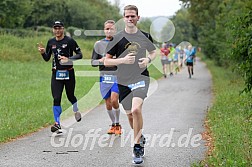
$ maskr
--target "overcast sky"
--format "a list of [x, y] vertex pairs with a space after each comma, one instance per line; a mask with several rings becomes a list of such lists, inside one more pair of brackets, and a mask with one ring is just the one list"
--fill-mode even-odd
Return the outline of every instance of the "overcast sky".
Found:
[[[127, 5], [135, 5], [138, 7], [139, 11], [139, 15], [142, 17], [146, 17], [161, 16], [171, 16], [175, 14], [175, 12], [181, 8], [180, 4], [182, 3], [178, 0], [119, 0], [120, 2], [120, 6], [121, 10]], [[113, 4], [115, 0], [107, 0], [109, 1]]]

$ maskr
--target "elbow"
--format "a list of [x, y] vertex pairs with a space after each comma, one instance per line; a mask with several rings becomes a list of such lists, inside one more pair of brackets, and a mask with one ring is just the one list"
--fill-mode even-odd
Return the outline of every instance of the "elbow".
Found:
[[72, 56], [73, 59], [82, 59], [83, 57], [82, 52], [77, 53], [75, 56]]
[[75, 54], [74, 59], [82, 59], [83, 57], [82, 53], [80, 53], [76, 55]]
[[91, 65], [92, 67], [96, 67], [100, 64], [97, 63], [100, 63], [95, 60], [91, 60]]
[[49, 54], [44, 53], [42, 54], [41, 54], [44, 60], [44, 61], [48, 62], [50, 60], [50, 56], [47, 55]]
[[47, 57], [45, 57], [43, 56], [44, 61], [48, 62], [50, 60], [50, 56], [49, 58]]
[[99, 65], [91, 64], [92, 67], [97, 67]]
[[[149, 53], [151, 54], [156, 54], [156, 50], [154, 50]], [[163, 53], [162, 52], [162, 54], [163, 54]]]

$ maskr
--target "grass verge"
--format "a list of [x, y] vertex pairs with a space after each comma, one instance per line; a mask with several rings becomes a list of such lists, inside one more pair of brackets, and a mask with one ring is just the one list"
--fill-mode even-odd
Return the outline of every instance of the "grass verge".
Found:
[[204, 162], [202, 162], [202, 166], [250, 166], [252, 161], [252, 94], [240, 94], [240, 91], [244, 88], [244, 84], [240, 76], [234, 73], [229, 69], [225, 69], [221, 67], [215, 66], [212, 61], [206, 60], [207, 66], [211, 72], [213, 79], [213, 84], [214, 100], [213, 105], [208, 113], [206, 122], [208, 127], [208, 132], [211, 136], [209, 141], [212, 146]]

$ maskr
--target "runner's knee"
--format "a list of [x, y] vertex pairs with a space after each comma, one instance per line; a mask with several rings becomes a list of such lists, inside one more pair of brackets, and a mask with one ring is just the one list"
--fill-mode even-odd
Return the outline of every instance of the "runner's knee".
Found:
[[132, 113], [133, 115], [137, 115], [141, 114], [141, 110], [138, 106], [137, 108], [132, 108]]

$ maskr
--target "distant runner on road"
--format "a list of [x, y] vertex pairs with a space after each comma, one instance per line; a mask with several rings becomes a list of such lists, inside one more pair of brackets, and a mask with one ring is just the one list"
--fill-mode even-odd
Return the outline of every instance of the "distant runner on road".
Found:
[[186, 59], [185, 59], [188, 70], [189, 78], [191, 78], [194, 73], [193, 68], [194, 60], [196, 52], [194, 48], [193, 49], [192, 45], [189, 45], [187, 49], [185, 51], [186, 55]]
[[163, 42], [162, 47], [160, 50], [161, 61], [163, 69], [163, 75], [165, 79], [167, 76], [167, 64], [171, 63], [168, 61], [168, 55], [170, 52], [166, 43], [164, 43]]

